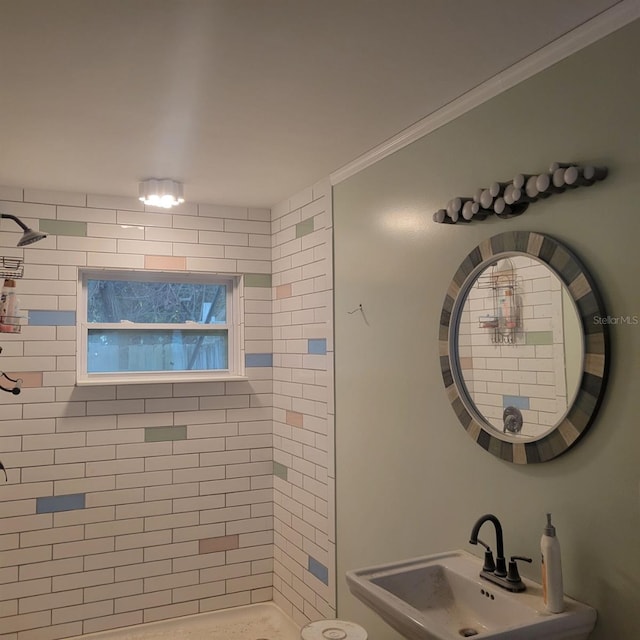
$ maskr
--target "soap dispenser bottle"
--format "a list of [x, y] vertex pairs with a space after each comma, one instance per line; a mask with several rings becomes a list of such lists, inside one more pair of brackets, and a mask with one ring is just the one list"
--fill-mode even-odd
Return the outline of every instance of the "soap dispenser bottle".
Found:
[[547, 512], [547, 523], [544, 528], [541, 540], [542, 570], [542, 579], [543, 597], [546, 610], [552, 613], [561, 613], [564, 609], [564, 601], [560, 546], [555, 528], [551, 522], [551, 514]]

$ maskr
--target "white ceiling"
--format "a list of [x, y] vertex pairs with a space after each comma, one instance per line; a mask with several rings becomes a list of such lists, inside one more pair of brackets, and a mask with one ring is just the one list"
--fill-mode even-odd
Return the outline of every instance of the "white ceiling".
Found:
[[186, 200], [253, 206], [270, 206], [315, 182], [617, 2], [607, 0], [274, 0], [0, 0], [0, 184], [106, 194], [137, 195], [137, 181], [150, 177], [171, 177], [184, 183]]

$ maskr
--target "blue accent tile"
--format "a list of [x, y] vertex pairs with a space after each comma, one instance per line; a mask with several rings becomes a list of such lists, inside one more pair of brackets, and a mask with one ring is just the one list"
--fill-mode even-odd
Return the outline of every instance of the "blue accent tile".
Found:
[[503, 407], [505, 408], [509, 406], [512, 406], [521, 410], [528, 410], [530, 406], [530, 397], [519, 396], [503, 395]]
[[85, 493], [80, 494], [72, 494], [56, 496], [38, 497], [36, 500], [36, 514], [49, 513], [81, 509], [85, 509]]
[[273, 367], [273, 354], [269, 353], [260, 353], [258, 354], [245, 354], [245, 367]]
[[322, 564], [315, 559], [309, 555], [308, 564], [308, 568], [309, 572], [313, 574], [317, 578], [325, 584], [328, 585], [328, 571], [327, 567]]
[[76, 312], [74, 311], [37, 310], [30, 310], [28, 324], [31, 326], [76, 326]]
[[316, 354], [325, 355], [327, 351], [327, 342], [325, 338], [321, 339], [308, 339], [308, 354]]

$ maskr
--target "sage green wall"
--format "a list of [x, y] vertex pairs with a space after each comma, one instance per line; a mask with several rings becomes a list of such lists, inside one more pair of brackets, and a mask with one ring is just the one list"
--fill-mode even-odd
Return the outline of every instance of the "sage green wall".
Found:
[[[636, 638], [640, 597], [640, 326], [612, 325], [611, 369], [608, 390], [597, 421], [583, 440], [563, 457], [542, 465], [518, 466], [498, 460], [475, 445], [459, 425], [446, 398], [439, 370], [437, 341], [439, 315], [446, 288], [461, 259], [481, 240], [506, 230], [532, 230], [553, 235], [580, 256], [597, 280], [610, 316], [640, 315], [640, 73], [640, 21], [636, 21], [340, 184], [334, 189], [338, 616], [360, 622], [373, 640], [398, 637], [382, 622], [349, 594], [344, 579], [345, 570], [455, 548], [475, 550], [466, 543], [473, 523], [482, 513], [495, 512], [504, 524], [506, 553], [532, 555], [535, 563], [522, 572], [533, 579], [539, 579], [539, 539], [547, 510], [552, 512], [562, 546], [565, 592], [598, 608], [599, 618], [593, 640], [630, 640]], [[455, 226], [432, 224], [430, 214], [456, 195], [472, 194], [475, 188], [520, 172], [543, 172], [554, 159], [609, 165], [611, 177], [595, 186], [561, 194], [535, 204], [522, 217]], [[361, 303], [365, 313], [348, 314]]]

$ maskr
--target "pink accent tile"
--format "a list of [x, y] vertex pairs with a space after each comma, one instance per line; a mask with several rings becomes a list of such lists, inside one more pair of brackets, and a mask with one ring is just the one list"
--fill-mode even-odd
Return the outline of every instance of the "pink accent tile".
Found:
[[239, 534], [225, 536], [201, 539], [199, 541], [199, 554], [224, 551], [239, 548]]
[[276, 299], [291, 297], [292, 293], [292, 288], [291, 283], [282, 285], [276, 287]]
[[146, 269], [158, 269], [178, 271], [179, 270], [186, 270], [186, 257], [163, 256], [149, 255], [145, 255], [144, 265]]
[[286, 423], [292, 426], [299, 427], [303, 427], [303, 414], [294, 411], [286, 410]]
[[[28, 372], [19, 372], [7, 373], [7, 375], [14, 379], [21, 379], [22, 381], [21, 387], [26, 388], [35, 388], [42, 387], [43, 381], [43, 372], [26, 371]], [[13, 384], [3, 378], [0, 381], [3, 386], [13, 386]]]

